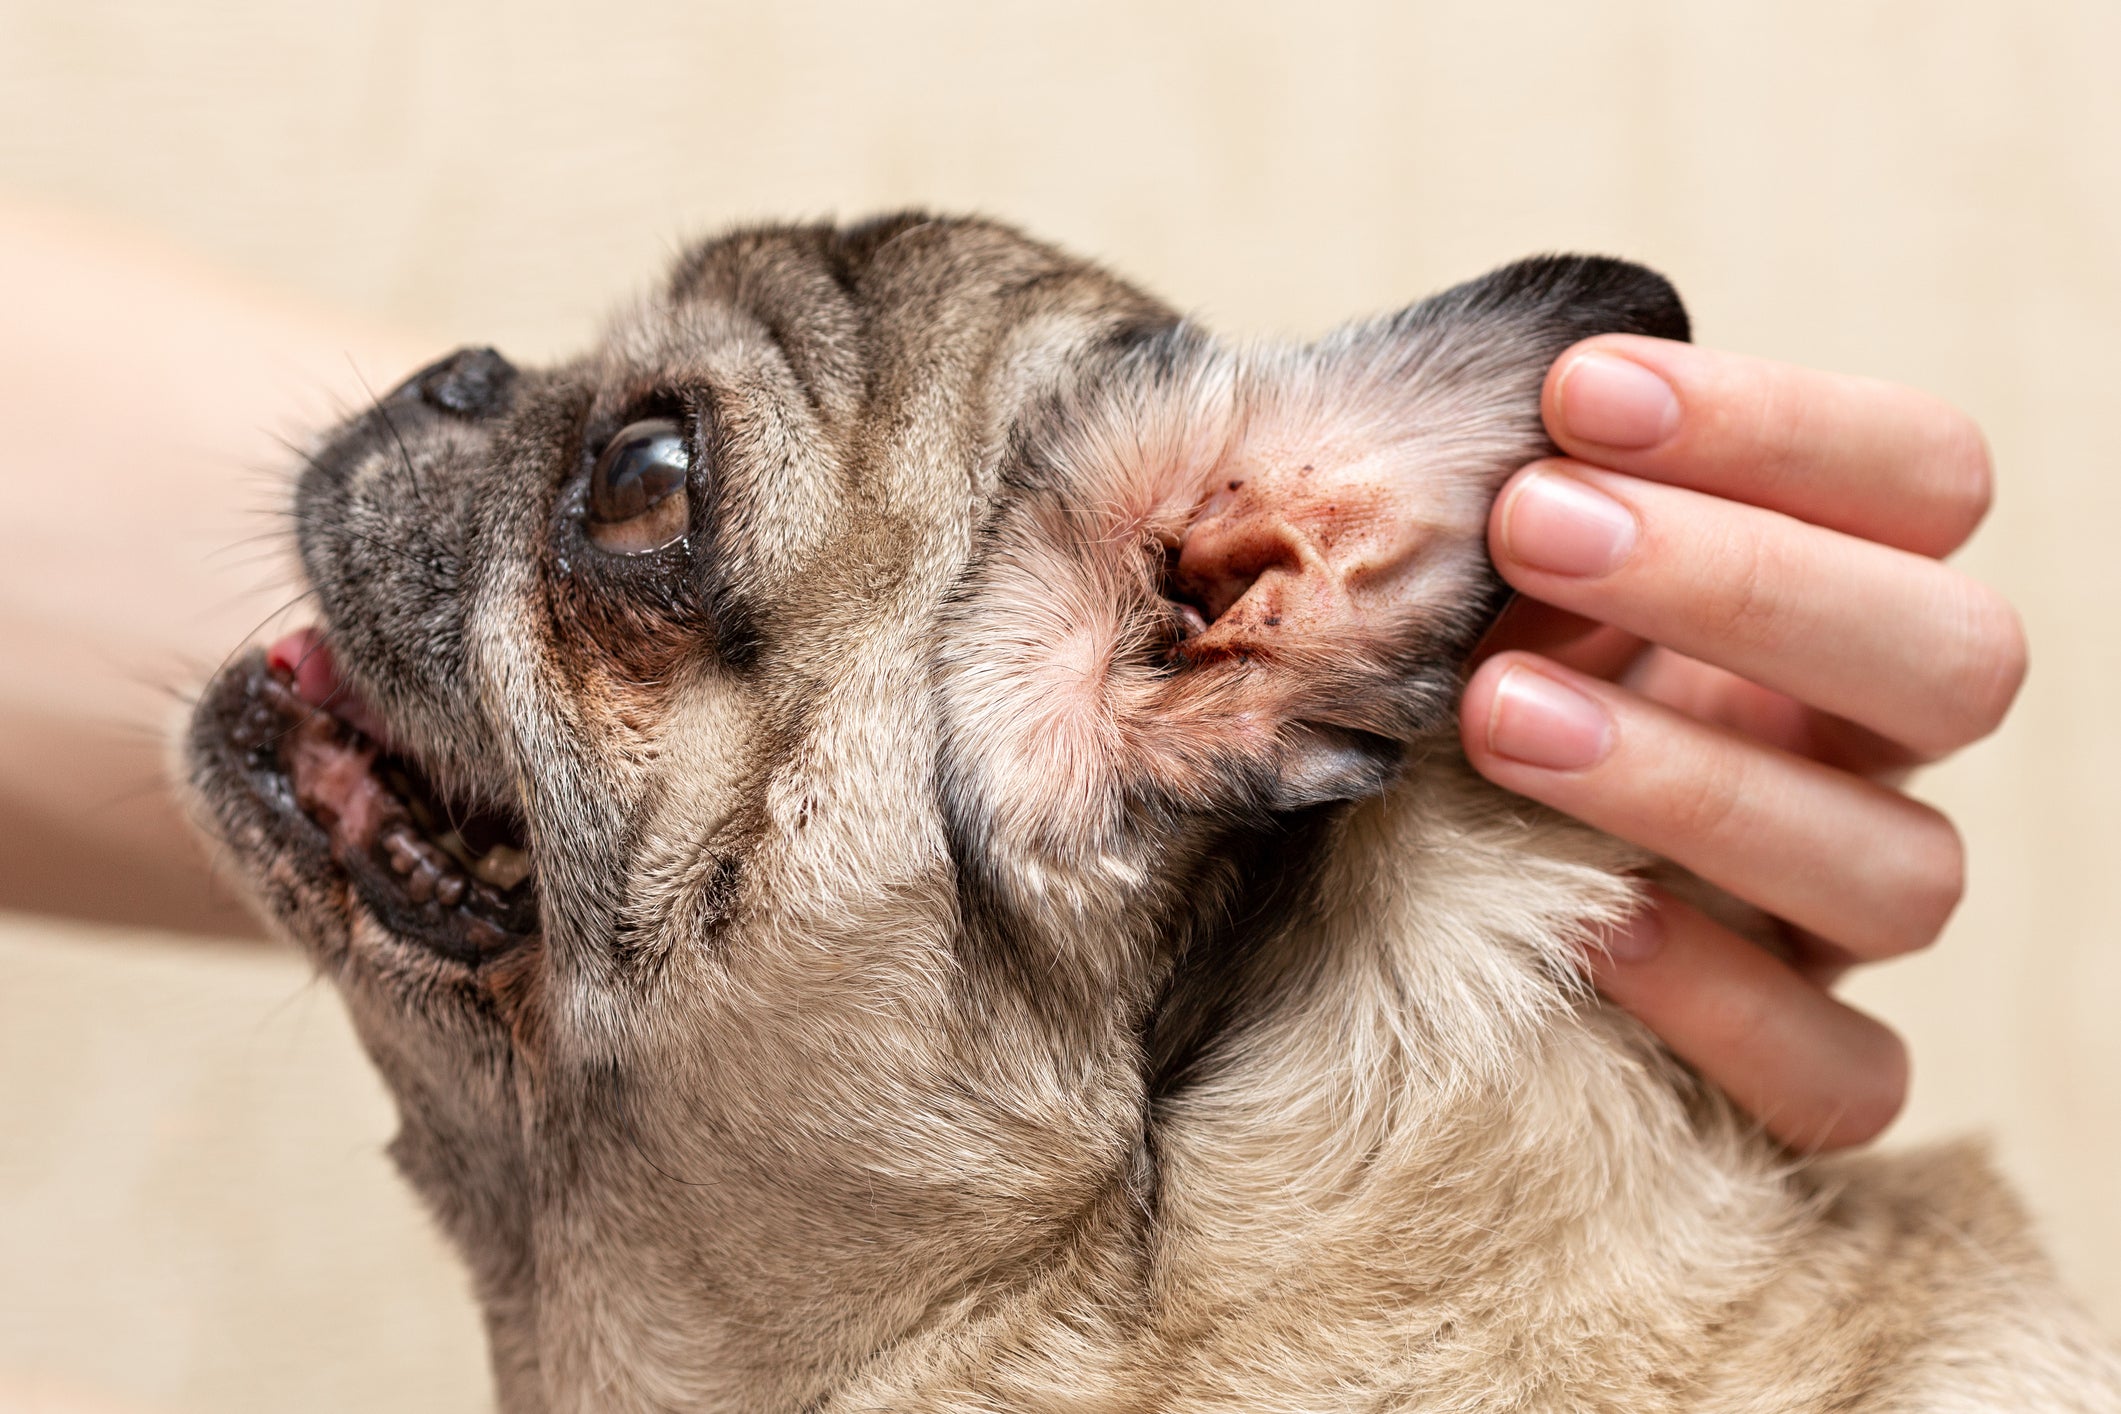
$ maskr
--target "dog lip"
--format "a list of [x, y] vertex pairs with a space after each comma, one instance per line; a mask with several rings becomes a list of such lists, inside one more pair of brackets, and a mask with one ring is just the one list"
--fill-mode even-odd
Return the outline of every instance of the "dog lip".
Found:
[[329, 644], [321, 630], [309, 625], [277, 639], [266, 651], [267, 667], [289, 673], [294, 691], [306, 704], [327, 712], [357, 729], [386, 754], [406, 754], [376, 710], [343, 678]]
[[[271, 867], [276, 843], [313, 900], [333, 893], [327, 881], [337, 874], [385, 928], [442, 956], [471, 966], [511, 949], [539, 932], [537, 886], [528, 867], [516, 874], [513, 888], [448, 853], [462, 846], [451, 826], [446, 840], [433, 837], [433, 798], [410, 793], [419, 769], [412, 756], [388, 751], [342, 715], [343, 696], [322, 708], [297, 690], [298, 662], [317, 663], [316, 640], [292, 634], [264, 653], [253, 652], [230, 667], [203, 695], [190, 734], [194, 774], [222, 825], [220, 833], [254, 862]], [[310, 685], [336, 681], [333, 668]]]

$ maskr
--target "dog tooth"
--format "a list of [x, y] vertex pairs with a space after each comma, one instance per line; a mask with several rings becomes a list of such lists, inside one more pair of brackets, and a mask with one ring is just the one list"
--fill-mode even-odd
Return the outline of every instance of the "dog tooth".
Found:
[[467, 889], [467, 882], [462, 874], [453, 871], [441, 876], [434, 887], [435, 898], [444, 905], [453, 907], [460, 903], [464, 897]]
[[482, 881], [502, 890], [512, 889], [529, 876], [532, 867], [526, 851], [504, 844], [497, 844], [471, 865], [473, 874]]
[[451, 828], [436, 837], [435, 842], [451, 862], [466, 869], [472, 868], [477, 863], [477, 856], [457, 829]]
[[407, 881], [407, 892], [413, 901], [423, 903], [428, 901], [434, 896], [437, 879], [433, 871], [425, 867], [410, 872]]
[[400, 826], [384, 836], [382, 842], [395, 871], [401, 874], [410, 874], [422, 862], [415, 839], [405, 827]]

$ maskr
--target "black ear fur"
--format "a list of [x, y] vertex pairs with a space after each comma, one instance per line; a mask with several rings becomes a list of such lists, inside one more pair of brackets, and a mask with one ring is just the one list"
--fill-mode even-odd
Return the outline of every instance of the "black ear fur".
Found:
[[1404, 311], [1393, 323], [1400, 327], [1503, 319], [1553, 345], [1549, 361], [1575, 342], [1601, 333], [1628, 333], [1681, 341], [1691, 340], [1690, 320], [1676, 289], [1659, 273], [1633, 262], [1605, 256], [1555, 254], [1523, 259], [1451, 288]]

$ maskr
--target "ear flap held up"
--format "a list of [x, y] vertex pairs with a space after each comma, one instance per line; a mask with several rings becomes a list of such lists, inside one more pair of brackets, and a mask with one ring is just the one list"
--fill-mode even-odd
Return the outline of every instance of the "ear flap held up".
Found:
[[[1212, 488], [1184, 537], [1176, 581], [1218, 633], [1248, 597], [1262, 601], [1238, 621], [1257, 623], [1280, 610], [1281, 622], [1363, 610], [1339, 590], [1357, 590], [1372, 600], [1414, 589], [1403, 578], [1420, 567], [1424, 542], [1438, 529], [1457, 528], [1469, 504], [1484, 512], [1502, 476], [1550, 447], [1538, 421], [1538, 391], [1550, 362], [1576, 340], [1606, 331], [1686, 338], [1687, 318], [1669, 284], [1651, 272], [1624, 262], [1578, 257], [1536, 259], [1512, 265], [1380, 321], [1344, 328], [1307, 351], [1292, 367], [1249, 380], [1244, 437], [1224, 469], [1241, 473]], [[1340, 583], [1308, 582], [1319, 573]]]
[[1501, 482], [1519, 466], [1552, 449], [1539, 419], [1539, 390], [1549, 364], [1569, 345], [1596, 332], [1631, 332], [1685, 338], [1687, 317], [1667, 281], [1640, 266], [1594, 257], [1550, 257], [1519, 262], [1383, 320], [1342, 329], [1291, 360], [1275, 360], [1243, 379], [1236, 419], [1242, 426], [1180, 540], [1169, 591], [1198, 609], [1206, 629], [1183, 650], [1194, 662], [1218, 655], [1310, 656], [1315, 643], [1367, 656], [1414, 688], [1376, 700], [1309, 704], [1303, 717], [1404, 740], [1433, 724], [1436, 704], [1428, 689], [1438, 671], [1454, 669], [1501, 601], [1482, 549], [1488, 507]]
[[1504, 597], [1483, 550], [1491, 498], [1514, 469], [1552, 449], [1540, 422], [1539, 391], [1549, 364], [1574, 341], [1608, 331], [1686, 339], [1688, 319], [1671, 285], [1648, 269], [1611, 258], [1561, 256], [1521, 261], [1387, 317], [1346, 327], [1307, 347], [1228, 348], [1187, 325], [1157, 335], [1091, 374], [1019, 433], [1021, 495], [1003, 512], [947, 630], [942, 675], [951, 795], [987, 846], [1066, 874], [1102, 857], [1127, 874], [1125, 840], [1142, 816], [1293, 808], [1380, 789], [1403, 744], [1447, 721], [1462, 661]]

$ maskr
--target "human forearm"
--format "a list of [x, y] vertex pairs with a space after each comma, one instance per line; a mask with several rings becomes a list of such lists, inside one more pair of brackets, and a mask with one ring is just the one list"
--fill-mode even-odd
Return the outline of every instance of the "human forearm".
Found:
[[0, 447], [4, 447], [9, 512], [0, 522], [0, 904], [131, 922], [220, 931], [243, 920], [207, 890], [204, 871], [164, 786], [162, 737], [178, 696], [290, 596], [275, 501], [290, 454], [278, 440], [330, 419], [334, 405], [363, 396], [361, 374], [392, 383], [411, 359], [394, 339], [280, 305], [210, 272], [51, 214], [0, 207]]

